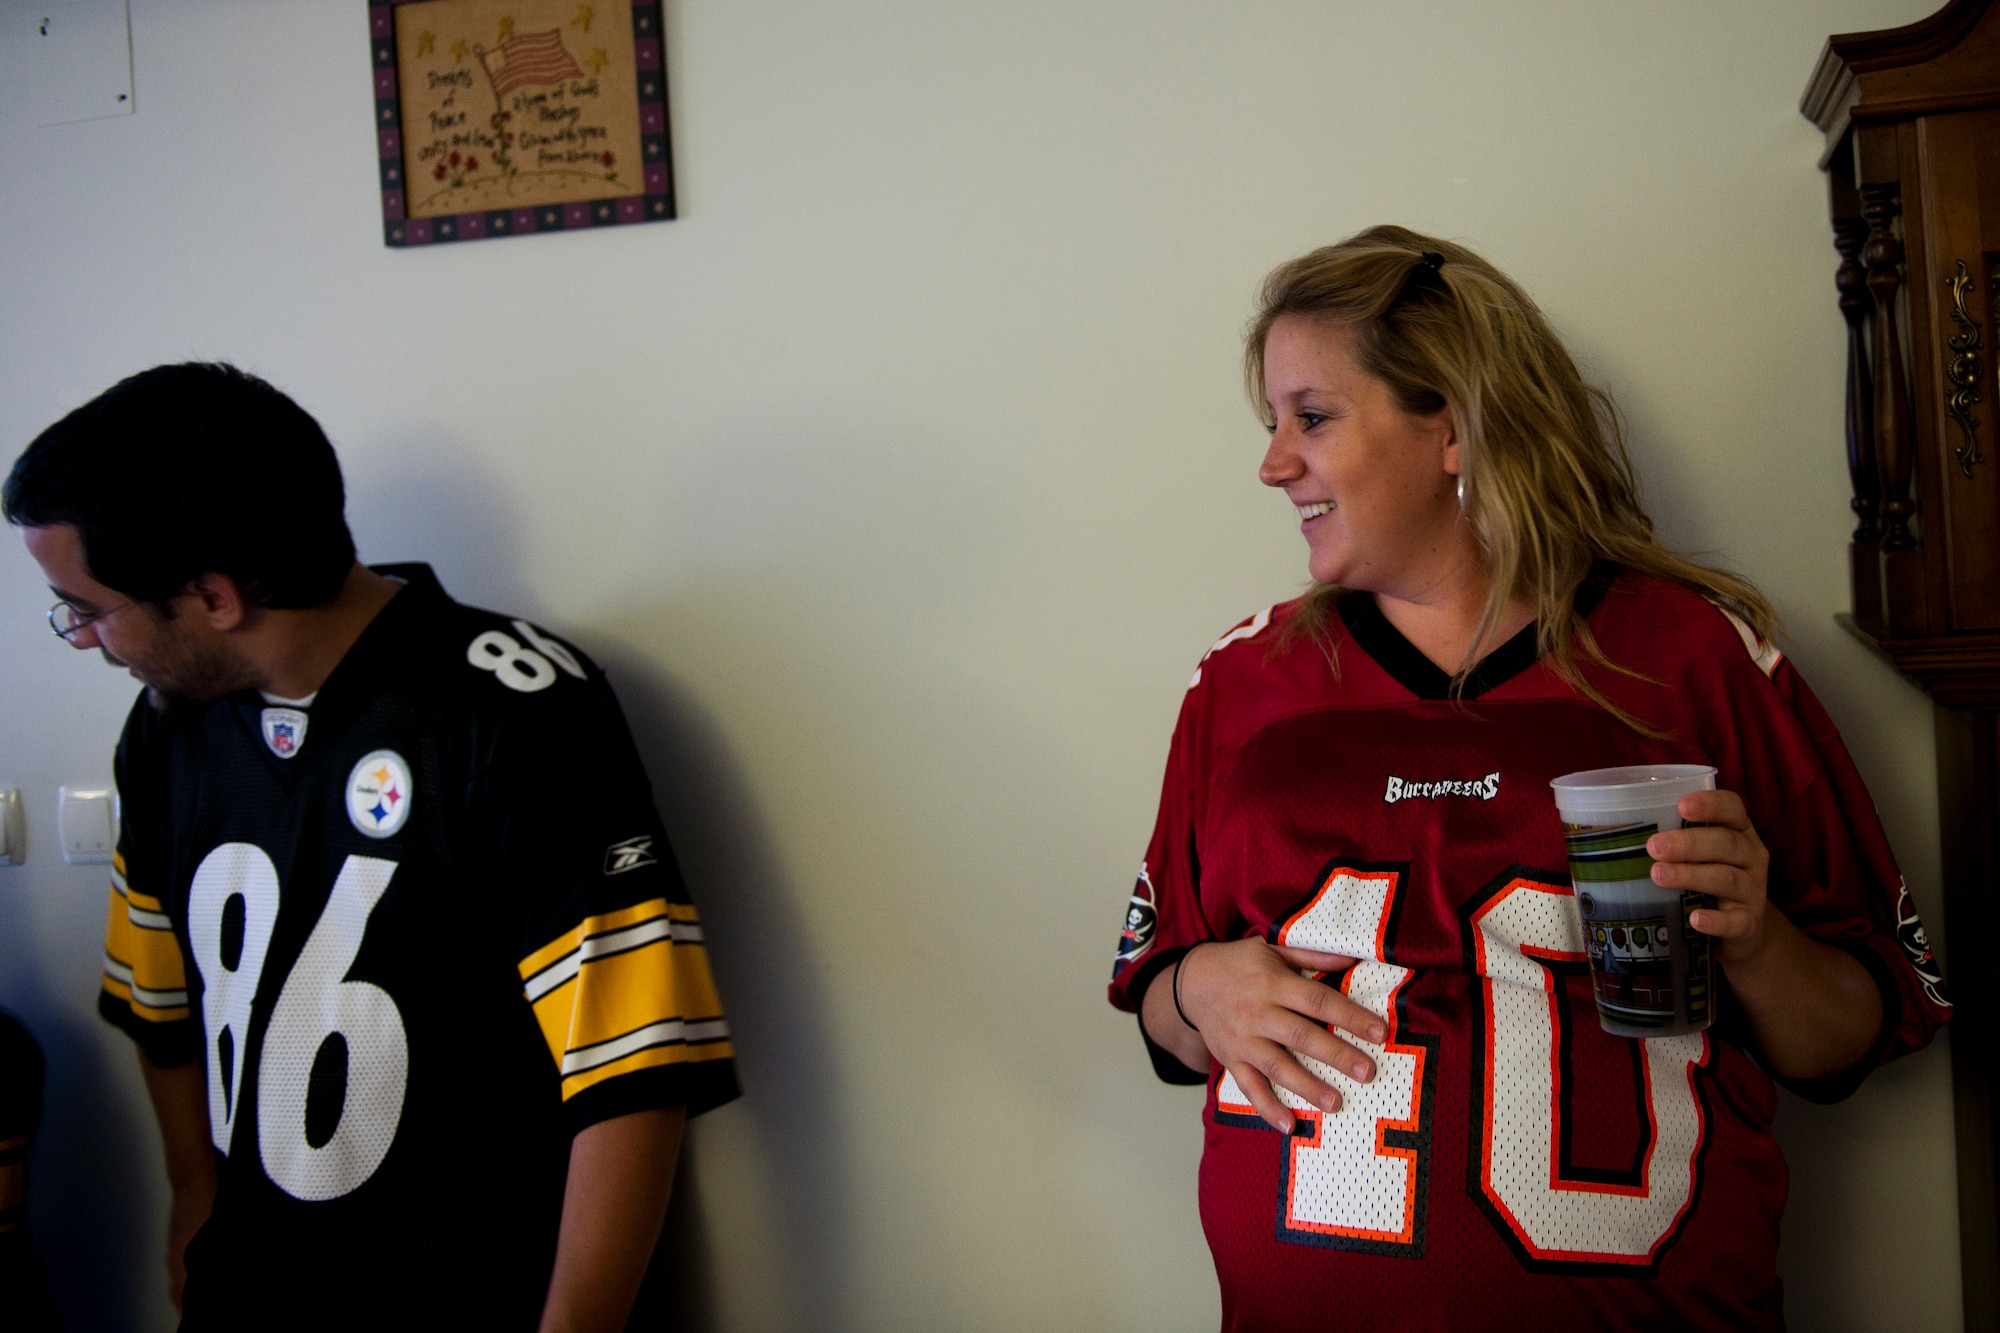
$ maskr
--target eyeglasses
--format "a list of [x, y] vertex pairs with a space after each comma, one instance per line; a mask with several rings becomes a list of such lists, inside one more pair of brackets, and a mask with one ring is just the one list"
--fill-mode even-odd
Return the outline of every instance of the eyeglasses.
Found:
[[83, 613], [67, 601], [59, 600], [46, 614], [52, 632], [65, 641], [74, 644], [76, 635], [89, 626], [133, 604], [129, 601], [101, 611]]

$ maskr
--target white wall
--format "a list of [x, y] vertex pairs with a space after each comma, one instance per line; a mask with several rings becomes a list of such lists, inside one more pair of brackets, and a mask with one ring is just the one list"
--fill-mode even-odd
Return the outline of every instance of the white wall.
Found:
[[[1932, 923], [1940, 924], [1930, 711], [1921, 696], [1838, 632], [1848, 514], [1838, 439], [1842, 347], [1815, 134], [1794, 107], [1827, 33], [1914, 21], [1930, 0], [1641, 5], [1010, 0], [1010, 4], [669, 0], [671, 101], [682, 221], [395, 253], [379, 244], [367, 39], [360, 0], [131, 0], [137, 115], [33, 129], [26, 4], [0, 1], [0, 456], [124, 373], [170, 358], [229, 357], [276, 380], [320, 416], [342, 450], [365, 556], [431, 559], [457, 595], [529, 613], [575, 637], [615, 670], [709, 927], [749, 1096], [694, 1127], [674, 1229], [689, 1249], [676, 1299], [703, 1328], [1212, 1328], [1218, 1306], [1194, 1208], [1199, 1094], [1154, 1083], [1129, 1020], [1105, 1006], [1101, 989], [1187, 670], [1217, 632], [1305, 577], [1289, 508], [1254, 483], [1262, 436], [1238, 389], [1237, 340], [1255, 282], [1275, 262], [1379, 220], [1469, 240], [1526, 283], [1629, 412], [1649, 498], [1671, 541], [1718, 554], [1763, 582], [1791, 624], [1790, 649], [1847, 733]], [[76, 1328], [167, 1328], [155, 1278], [163, 1199], [149, 1119], [125, 1044], [92, 1017], [103, 876], [51, 855], [56, 784], [102, 778], [131, 683], [53, 642], [37, 619], [49, 596], [16, 542], [0, 539], [0, 774], [28, 794], [33, 860], [0, 874], [0, 1000], [29, 1017], [52, 1054], [51, 1120], [36, 1158], [36, 1228]], [[1796, 1183], [1783, 1260], [1799, 1328], [1948, 1328], [1959, 1310], [1947, 1061], [1941, 1046], [1885, 1072], [1841, 1108], [1784, 1107]]]

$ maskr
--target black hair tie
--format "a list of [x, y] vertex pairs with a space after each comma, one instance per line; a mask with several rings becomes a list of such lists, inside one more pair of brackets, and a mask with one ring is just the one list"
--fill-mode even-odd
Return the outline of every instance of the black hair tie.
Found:
[[1404, 283], [1389, 308], [1393, 308], [1405, 300], [1414, 292], [1426, 288], [1443, 290], [1445, 285], [1439, 272], [1446, 258], [1439, 252], [1425, 251], [1420, 254], [1419, 262], [1409, 270]]
[[1188, 956], [1203, 944], [1216, 941], [1208, 940], [1201, 940], [1188, 947], [1174, 965], [1172, 980], [1172, 997], [1178, 1015], [1187, 1028], [1198, 1033], [1199, 1029], [1187, 1016], [1180, 1000], [1179, 989], [1181, 968]]

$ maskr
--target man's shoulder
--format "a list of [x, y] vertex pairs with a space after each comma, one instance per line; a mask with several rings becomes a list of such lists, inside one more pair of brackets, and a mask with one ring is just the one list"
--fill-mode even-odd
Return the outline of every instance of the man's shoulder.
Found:
[[425, 566], [385, 566], [377, 570], [409, 578], [412, 603], [398, 610], [395, 625], [370, 667], [378, 686], [395, 687], [399, 681], [422, 682], [425, 694], [442, 695], [475, 712], [560, 711], [594, 694], [603, 674], [582, 650], [525, 616], [462, 603], [448, 596]]
[[432, 668], [449, 688], [477, 708], [512, 712], [523, 708], [560, 710], [594, 696], [602, 680], [602, 672], [581, 649], [524, 616], [455, 604], [450, 616], [441, 620], [433, 647]]
[[421, 567], [391, 567], [378, 572], [417, 574], [390, 605], [394, 617], [368, 645], [354, 684], [372, 697], [364, 707], [377, 726], [401, 718], [390, 730], [414, 728], [436, 744], [453, 772], [530, 776], [536, 781], [556, 772], [623, 771], [631, 748], [630, 732], [604, 674], [581, 649], [529, 617], [456, 601]]

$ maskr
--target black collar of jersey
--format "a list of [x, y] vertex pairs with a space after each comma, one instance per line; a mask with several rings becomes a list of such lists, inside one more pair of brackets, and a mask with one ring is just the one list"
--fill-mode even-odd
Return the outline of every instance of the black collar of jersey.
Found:
[[[1347, 592], [1338, 599], [1339, 612], [1349, 637], [1394, 680], [1422, 700], [1445, 700], [1451, 697], [1451, 676], [1417, 649], [1383, 614], [1373, 593]], [[1466, 677], [1460, 698], [1470, 701], [1502, 685], [1532, 667], [1538, 658], [1536, 622], [1532, 622], [1481, 660]], [[1574, 606], [1579, 617], [1586, 617], [1597, 607], [1621, 568], [1606, 560], [1595, 561], [1575, 595]]]
[[[410, 562], [367, 566], [371, 572], [381, 576], [402, 581], [405, 586], [388, 601], [364, 630], [353, 648], [358, 649], [375, 637], [394, 638], [400, 631], [400, 622], [425, 619], [426, 615], [452, 600], [428, 563]], [[383, 635], [377, 636], [376, 629], [382, 626], [388, 627]], [[348, 656], [355, 656], [352, 648]]]

